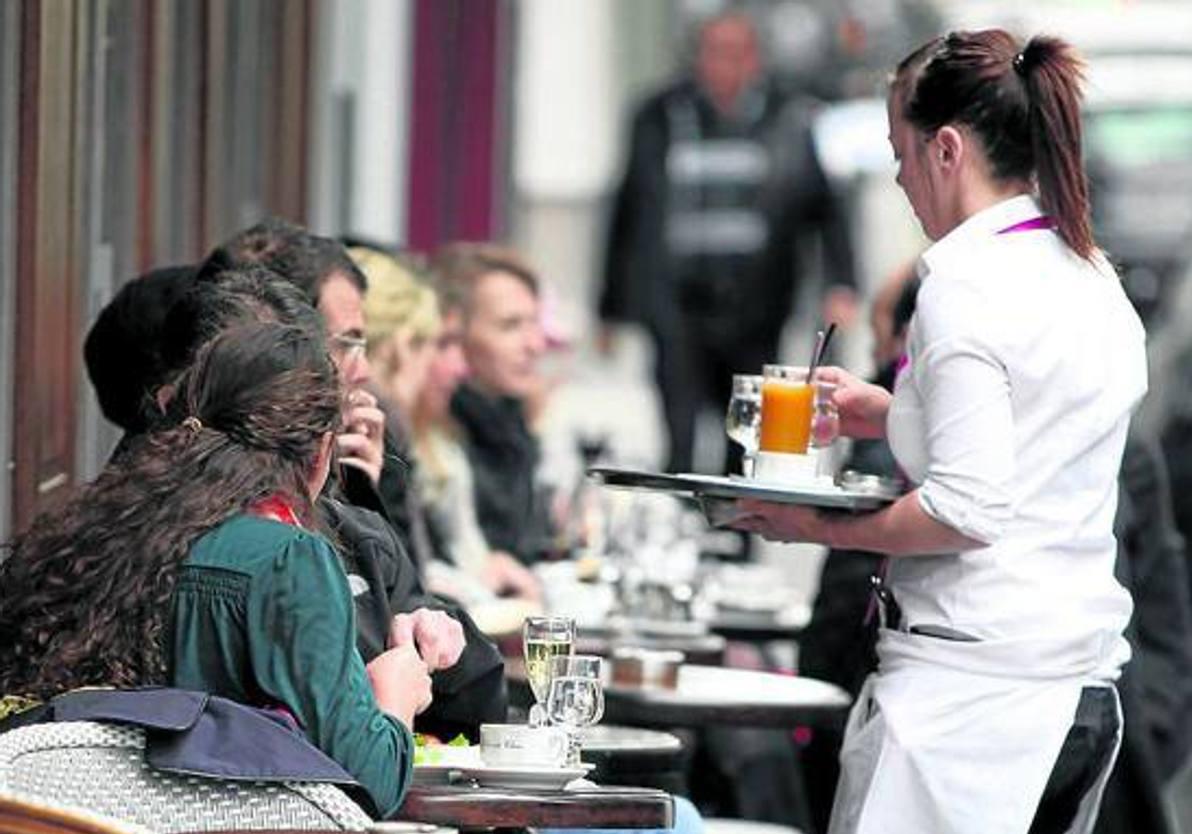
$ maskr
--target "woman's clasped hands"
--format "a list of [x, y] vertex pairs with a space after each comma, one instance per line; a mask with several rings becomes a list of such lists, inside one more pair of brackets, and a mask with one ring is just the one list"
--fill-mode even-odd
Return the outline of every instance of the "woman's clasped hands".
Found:
[[419, 654], [412, 642], [383, 652], [366, 665], [366, 669], [373, 692], [378, 704], [382, 710], [398, 719], [410, 729], [414, 727], [414, 717], [429, 707], [433, 699], [430, 674], [426, 663]]

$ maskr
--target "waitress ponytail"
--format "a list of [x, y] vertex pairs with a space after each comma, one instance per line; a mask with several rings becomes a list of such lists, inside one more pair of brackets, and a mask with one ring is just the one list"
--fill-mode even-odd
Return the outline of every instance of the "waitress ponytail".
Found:
[[1036, 178], [1042, 207], [1055, 221], [1059, 235], [1075, 253], [1086, 260], [1092, 256], [1096, 248], [1091, 227], [1087, 178], [1082, 163], [1082, 132], [1080, 112], [1083, 63], [1068, 44], [1053, 37], [1035, 36], [1013, 60], [1012, 65], [1022, 78], [1027, 90], [1031, 146]]
[[1083, 64], [1066, 42], [1049, 36], [1035, 36], [1025, 46], [1004, 30], [994, 29], [975, 32], [954, 32], [926, 43], [900, 63], [891, 82], [891, 92], [902, 107], [903, 117], [928, 136], [946, 124], [965, 125], [978, 136], [996, 179], [1037, 185], [1042, 207], [1053, 219], [1061, 239], [1081, 258], [1091, 259], [1097, 252], [1091, 229], [1087, 180], [1082, 166], [1080, 105]]

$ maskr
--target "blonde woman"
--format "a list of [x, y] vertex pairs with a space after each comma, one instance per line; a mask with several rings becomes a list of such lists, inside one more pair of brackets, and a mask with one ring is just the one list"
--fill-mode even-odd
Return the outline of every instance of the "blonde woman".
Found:
[[366, 247], [353, 247], [348, 253], [367, 276], [370, 285], [364, 303], [366, 341], [374, 385], [396, 410], [398, 419], [403, 421], [412, 413], [421, 389], [425, 385], [441, 323], [435, 293], [422, 277], [420, 267], [412, 258], [403, 258]]

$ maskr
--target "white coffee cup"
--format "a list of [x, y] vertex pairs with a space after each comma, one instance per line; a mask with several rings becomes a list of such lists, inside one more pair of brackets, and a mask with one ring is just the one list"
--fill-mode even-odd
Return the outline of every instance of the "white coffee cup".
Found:
[[482, 724], [480, 728], [480, 756], [487, 767], [546, 767], [561, 766], [566, 759], [568, 751], [568, 739], [566, 731], [560, 727], [532, 727], [520, 724]]

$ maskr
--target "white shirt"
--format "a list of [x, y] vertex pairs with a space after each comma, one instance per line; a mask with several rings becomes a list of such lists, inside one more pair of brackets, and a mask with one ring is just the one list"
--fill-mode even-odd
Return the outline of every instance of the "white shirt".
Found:
[[1111, 267], [1101, 258], [1094, 265], [1073, 255], [1052, 230], [998, 231], [1042, 214], [1032, 197], [1006, 200], [971, 217], [923, 253], [919, 271], [923, 280], [909, 334], [909, 365], [896, 386], [887, 426], [891, 447], [907, 475], [919, 485], [918, 499], [929, 516], [987, 545], [958, 554], [894, 559], [888, 579], [908, 625], [941, 624], [1014, 650], [987, 655], [994, 666], [1012, 661], [1014, 673], [1029, 678], [1076, 677], [1112, 679], [1130, 652], [1121, 635], [1132, 611], [1130, 596], [1114, 579], [1117, 479], [1130, 416], [1146, 390], [1145, 334]]

